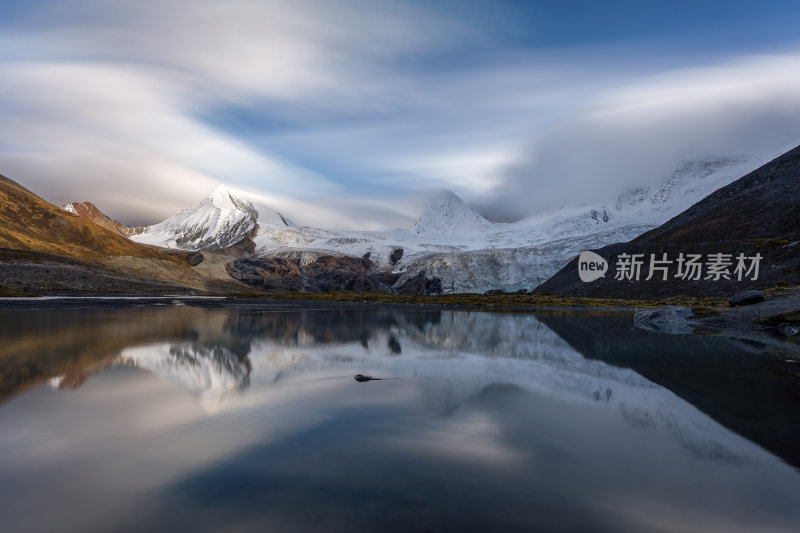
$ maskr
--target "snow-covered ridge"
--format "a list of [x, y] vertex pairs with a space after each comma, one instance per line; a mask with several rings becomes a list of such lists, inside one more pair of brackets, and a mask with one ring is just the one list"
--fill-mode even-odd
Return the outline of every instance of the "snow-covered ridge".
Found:
[[270, 254], [278, 251], [299, 250], [361, 256], [371, 252], [371, 259], [381, 264], [381, 258], [397, 248], [405, 248], [404, 262], [428, 254], [537, 246], [571, 238], [597, 236], [595, 247], [635, 236], [666, 221], [714, 191], [761, 165], [765, 160], [758, 158], [715, 158], [707, 160], [684, 163], [656, 187], [625, 190], [613, 204], [566, 206], [513, 223], [494, 223], [474, 211], [452, 192], [447, 193], [424, 212], [409, 230], [375, 231], [345, 231], [296, 225], [273, 209], [241, 199], [224, 186], [218, 188], [206, 199], [135, 236], [136, 241], [167, 247], [198, 250], [235, 244], [256, 228], [255, 241], [258, 254]]
[[684, 163], [656, 186], [625, 191], [613, 202], [606, 204], [566, 206], [513, 223], [493, 223], [471, 209], [452, 192], [432, 205], [415, 223], [411, 229], [380, 232], [348, 232], [302, 226], [288, 230], [260, 229], [256, 237], [257, 254], [266, 255], [301, 250], [306, 252], [340, 254], [360, 257], [368, 252], [374, 262], [388, 267], [392, 251], [402, 247], [404, 255], [394, 270], [406, 271], [409, 277], [426, 269], [426, 275], [449, 278], [445, 285], [454, 291], [480, 291], [499, 288], [508, 290], [529, 289], [546, 279], [582, 250], [629, 240], [667, 221], [709, 194], [762, 165], [768, 159], [731, 157]]
[[266, 206], [253, 204], [236, 196], [225, 186], [221, 186], [216, 189], [204, 200], [155, 225], [148, 227], [141, 233], [130, 238], [136, 242], [164, 247], [191, 250], [218, 249], [230, 246], [239, 242], [258, 226], [287, 228], [294, 226], [291, 222], [276, 211]]
[[[282, 256], [306, 264], [325, 254], [361, 257], [367, 254], [376, 266], [401, 274], [398, 285], [423, 272], [425, 276], [440, 278], [445, 292], [484, 292], [488, 290], [529, 290], [546, 280], [581, 251], [629, 240], [667, 221], [709, 194], [757, 168], [771, 159], [772, 155], [764, 157], [719, 157], [685, 163], [655, 186], [624, 191], [616, 200], [605, 204], [566, 206], [513, 223], [494, 223], [472, 210], [451, 191], [428, 208], [410, 228], [387, 231], [346, 231], [295, 225], [273, 209], [244, 200], [224, 187], [219, 187], [207, 199], [132, 238], [138, 242], [187, 250], [224, 248], [251, 236], [255, 245], [255, 255], [263, 257]], [[403, 250], [402, 259], [396, 260], [399, 248]]]

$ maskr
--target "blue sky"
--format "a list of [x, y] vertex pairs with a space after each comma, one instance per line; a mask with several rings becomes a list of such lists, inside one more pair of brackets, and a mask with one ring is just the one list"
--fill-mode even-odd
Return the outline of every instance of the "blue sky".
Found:
[[253, 192], [297, 222], [326, 226], [371, 229], [408, 226], [434, 196], [449, 188], [495, 220], [515, 220], [556, 206], [612, 199], [628, 187], [655, 184], [683, 160], [709, 156], [766, 154], [800, 142], [800, 6], [797, 2], [485, 1], [248, 1], [168, 0], [130, 3], [81, 0], [54, 2], [0, 2], [0, 171], [55, 203], [88, 200], [126, 223], [153, 223], [201, 199], [219, 183]]

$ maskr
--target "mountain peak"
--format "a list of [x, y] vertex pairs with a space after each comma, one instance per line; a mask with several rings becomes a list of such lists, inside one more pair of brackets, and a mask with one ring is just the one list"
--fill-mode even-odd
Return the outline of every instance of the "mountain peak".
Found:
[[129, 237], [137, 231], [134, 227], [127, 226], [116, 220], [112, 219], [98, 208], [92, 202], [86, 202], [72, 202], [61, 206], [61, 209], [73, 214], [91, 221], [113, 232], [125, 237]]
[[414, 224], [413, 229], [418, 234], [427, 234], [450, 235], [472, 233], [483, 233], [491, 226], [491, 222], [481, 215], [473, 211], [461, 198], [451, 191], [447, 191], [440, 200], [432, 204]]
[[455, 201], [459, 203], [464, 203], [462, 199], [451, 190], [448, 190], [444, 193], [443, 198], [447, 201]]
[[225, 248], [241, 241], [255, 228], [264, 226], [282, 228], [295, 225], [272, 208], [243, 199], [250, 195], [245, 194], [241, 196], [235, 194], [225, 185], [220, 185], [211, 192], [208, 197], [197, 204], [176, 214], [161, 222], [147, 228], [139, 234], [131, 237], [135, 241], [164, 247], [191, 250], [218, 249]]
[[245, 199], [250, 195], [246, 193], [238, 195], [225, 185], [220, 185], [209, 195], [208, 199], [214, 207], [223, 210], [237, 210], [246, 214], [255, 222], [260, 226], [269, 226], [281, 228], [294, 226], [296, 225], [273, 208], [263, 204]]
[[214, 189], [208, 197], [208, 199], [212, 205], [221, 209], [230, 209], [232, 210], [237, 208], [230, 191], [227, 186], [223, 184]]

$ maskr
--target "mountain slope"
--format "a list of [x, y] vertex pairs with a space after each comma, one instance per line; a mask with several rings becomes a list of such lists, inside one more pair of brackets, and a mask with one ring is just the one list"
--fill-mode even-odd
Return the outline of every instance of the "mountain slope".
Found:
[[10, 179], [0, 176], [0, 293], [4, 290], [31, 292], [172, 294], [199, 291], [213, 293], [239, 291], [247, 287], [227, 277], [221, 280], [190, 266], [190, 253], [167, 253], [132, 241], [81, 216], [75, 215], [44, 200]]
[[79, 216], [70, 213], [42, 199], [8, 178], [0, 175], [0, 247], [69, 257], [85, 260], [94, 260], [111, 256], [127, 256], [176, 260], [148, 247], [140, 245]]
[[257, 206], [232, 194], [225, 186], [220, 186], [205, 199], [191, 207], [180, 212], [155, 225], [146, 228], [140, 233], [130, 237], [134, 241], [163, 247], [187, 250], [209, 250], [226, 248], [242, 241], [259, 225], [272, 227], [287, 228], [294, 225], [278, 212], [265, 206]]
[[90, 202], [71, 202], [60, 207], [65, 210], [71, 213], [91, 221], [113, 232], [125, 237], [129, 237], [137, 233], [137, 228], [132, 227], [125, 225], [118, 221], [110, 218], [93, 204]]
[[634, 240], [638, 243], [669, 243], [680, 244], [719, 241], [751, 241], [761, 239], [780, 239], [797, 237], [800, 229], [800, 150], [799, 146], [727, 186], [706, 197], [666, 223]]
[[[660, 226], [626, 243], [603, 247], [595, 251], [609, 262], [609, 275], [591, 283], [579, 282], [576, 258], [544, 284], [534, 292], [592, 296], [621, 297], [648, 297], [684, 294], [720, 295], [747, 288], [763, 288], [780, 284], [800, 284], [800, 165], [800, 146], [711, 194]], [[647, 259], [652, 254], [668, 254], [667, 258], [675, 261], [680, 254], [699, 254], [707, 261], [709, 254], [731, 254], [733, 260], [740, 253], [748, 257], [762, 255], [758, 278], [744, 276], [742, 282], [732, 275], [730, 279], [716, 279], [684, 280], [675, 278], [677, 266], [672, 264], [668, 280], [656, 275], [651, 281], [615, 280], [617, 255], [640, 253]]]

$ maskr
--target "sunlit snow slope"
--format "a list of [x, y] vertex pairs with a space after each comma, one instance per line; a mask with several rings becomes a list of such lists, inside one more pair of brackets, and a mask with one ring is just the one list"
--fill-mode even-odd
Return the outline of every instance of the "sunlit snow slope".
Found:
[[277, 212], [265, 206], [256, 205], [235, 196], [224, 186], [220, 186], [205, 199], [197, 204], [174, 215], [158, 224], [148, 227], [145, 231], [130, 238], [138, 242], [170, 248], [189, 250], [220, 249], [238, 243], [259, 225], [287, 228], [294, 225]]

